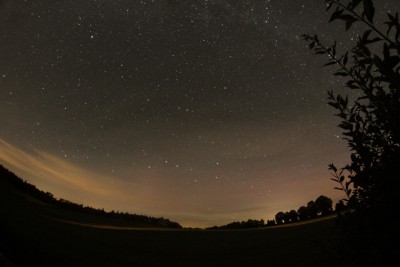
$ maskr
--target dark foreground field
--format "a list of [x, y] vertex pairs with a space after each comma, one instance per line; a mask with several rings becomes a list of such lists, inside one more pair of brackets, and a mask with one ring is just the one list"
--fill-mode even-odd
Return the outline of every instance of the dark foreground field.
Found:
[[[11, 266], [342, 266], [333, 249], [336, 245], [334, 219], [290, 227], [249, 230], [215, 231], [189, 230], [125, 229], [138, 226], [116, 220], [87, 215], [66, 210], [47, 205], [18, 192], [15, 187], [0, 178], [0, 266], [11, 262]], [[119, 229], [102, 229], [75, 224], [70, 222], [101, 225], [113, 225], [125, 228]]]

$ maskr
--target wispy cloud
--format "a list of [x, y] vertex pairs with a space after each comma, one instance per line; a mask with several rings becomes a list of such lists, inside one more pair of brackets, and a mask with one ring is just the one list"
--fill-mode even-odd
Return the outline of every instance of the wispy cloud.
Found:
[[62, 158], [57, 157], [46, 152], [34, 149], [28, 152], [11, 144], [0, 138], [0, 162], [24, 179], [38, 187], [39, 189], [53, 193], [58, 198], [63, 198], [78, 203], [98, 208], [103, 208], [107, 210], [112, 210], [125, 211], [147, 215], [156, 216], [168, 216], [173, 208], [180, 200], [172, 198], [170, 195], [177, 195], [173, 187], [160, 189], [160, 186], [152, 182], [155, 175], [161, 174], [136, 171], [136, 175], [145, 177], [148, 179], [132, 179], [126, 180], [93, 172], [71, 163]]
[[111, 199], [115, 202], [115, 200], [120, 198], [118, 188], [121, 185], [115, 184], [115, 178], [91, 172], [68, 162], [55, 156], [39, 150], [33, 150], [30, 154], [1, 139], [0, 140], [0, 161], [5, 165], [10, 168], [25, 179], [33, 183], [43, 190], [52, 192], [58, 197], [66, 198], [70, 200], [93, 205], [99, 205], [99, 200], [105, 200], [100, 202], [104, 202]]

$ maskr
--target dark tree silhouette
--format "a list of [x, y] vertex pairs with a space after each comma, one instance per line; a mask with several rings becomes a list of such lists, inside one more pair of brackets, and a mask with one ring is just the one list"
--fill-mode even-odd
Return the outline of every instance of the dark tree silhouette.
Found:
[[337, 202], [335, 206], [335, 211], [339, 214], [343, 212], [346, 208], [346, 207], [343, 201], [341, 200]]
[[291, 217], [289, 212], [287, 210], [285, 213], [284, 211], [283, 220], [285, 224], [287, 223], [290, 223], [291, 221]]
[[273, 220], [267, 220], [266, 226], [272, 226], [276, 225], [276, 224], [275, 220], [271, 219]]
[[284, 223], [285, 213], [281, 211], [279, 212], [275, 215], [275, 220], [277, 224], [282, 224]]
[[316, 199], [315, 203], [317, 210], [317, 212], [323, 216], [327, 215], [331, 213], [332, 213], [332, 206], [333, 202], [332, 199], [329, 198], [325, 196], [321, 195]]
[[289, 217], [288, 215], [290, 222], [297, 222], [298, 220], [298, 215], [296, 211], [294, 210], [290, 210], [289, 213]]
[[348, 218], [345, 222], [346, 236], [352, 239], [346, 243], [350, 246], [347, 250], [357, 265], [374, 264], [378, 266], [385, 266], [400, 250], [398, 241], [399, 236], [395, 218], [399, 213], [400, 209], [397, 201], [400, 167], [400, 34], [399, 13], [387, 13], [386, 30], [382, 31], [382, 26], [374, 23], [375, 8], [372, 0], [326, 0], [327, 10], [331, 12], [330, 22], [338, 20], [344, 21], [346, 30], [356, 23], [364, 26], [357, 28], [364, 30], [359, 36], [356, 44], [352, 49], [341, 54], [337, 53], [336, 42], [328, 47], [322, 44], [317, 36], [303, 35], [305, 39], [316, 53], [329, 56], [327, 65], [333, 65], [338, 68], [333, 75], [344, 77], [348, 88], [356, 91], [357, 98], [351, 99], [347, 96], [329, 92], [329, 104], [336, 109], [341, 120], [339, 127], [344, 130], [343, 134], [351, 150], [351, 162], [340, 169], [331, 164], [330, 169], [333, 173], [333, 180], [340, 185], [336, 188], [346, 193], [349, 209], [353, 211], [347, 214]]
[[230, 223], [225, 225], [220, 226], [216, 226], [205, 228], [208, 230], [228, 229], [244, 229], [255, 228], [266, 227], [265, 222], [262, 218], [261, 220], [248, 219], [247, 221], [235, 222]]
[[307, 207], [303, 206], [302, 206], [298, 209], [297, 213], [298, 213], [299, 220], [305, 220], [309, 219], [309, 213]]
[[318, 212], [317, 207], [314, 201], [310, 201], [307, 203], [307, 207], [308, 217], [311, 218], [316, 218], [318, 216]]

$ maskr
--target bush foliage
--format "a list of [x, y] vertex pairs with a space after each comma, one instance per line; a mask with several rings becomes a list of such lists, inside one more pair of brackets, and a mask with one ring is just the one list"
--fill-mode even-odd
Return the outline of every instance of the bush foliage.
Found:
[[368, 259], [381, 263], [394, 255], [396, 251], [400, 251], [399, 246], [388, 246], [397, 236], [394, 224], [399, 208], [396, 202], [398, 191], [398, 180], [400, 164], [400, 27], [398, 13], [387, 13], [387, 19], [382, 26], [374, 22], [375, 12], [375, 6], [372, 0], [326, 0], [327, 10], [331, 14], [329, 22], [338, 21], [344, 21], [346, 31], [356, 23], [363, 24], [365, 29], [359, 36], [357, 41], [353, 48], [341, 54], [337, 52], [336, 42], [330, 46], [325, 46], [319, 39], [317, 35], [303, 35], [309, 46], [315, 53], [328, 56], [328, 62], [324, 65], [338, 67], [333, 75], [342, 77], [346, 79], [345, 87], [356, 92], [357, 97], [352, 100], [346, 95], [336, 94], [332, 91], [328, 92], [329, 105], [336, 109], [337, 115], [341, 120], [339, 125], [351, 151], [350, 163], [339, 169], [333, 164], [329, 165], [329, 169], [333, 172], [332, 180], [338, 183], [337, 189], [344, 191], [348, 207], [353, 211], [344, 222], [347, 230], [346, 234], [352, 238], [348, 250], [352, 251], [356, 263], [367, 262], [372, 263]]

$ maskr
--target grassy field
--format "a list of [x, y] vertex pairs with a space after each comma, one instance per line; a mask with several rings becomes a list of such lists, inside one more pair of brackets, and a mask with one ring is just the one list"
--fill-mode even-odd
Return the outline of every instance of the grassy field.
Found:
[[[0, 178], [0, 253], [17, 266], [343, 266], [334, 251], [336, 244], [336, 230], [333, 219], [290, 227], [274, 227], [250, 230], [227, 230], [223, 231], [185, 230], [137, 229], [144, 226], [117, 220], [87, 215], [47, 205], [18, 192], [13, 186]], [[94, 224], [99, 226], [107, 225], [106, 229], [87, 226]]]

